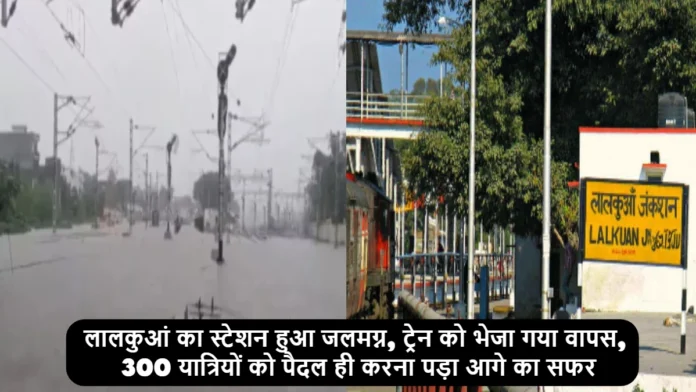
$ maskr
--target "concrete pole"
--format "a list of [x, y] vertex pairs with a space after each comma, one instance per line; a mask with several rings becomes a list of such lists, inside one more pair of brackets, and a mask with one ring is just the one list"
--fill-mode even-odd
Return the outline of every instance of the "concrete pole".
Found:
[[54, 118], [53, 141], [54, 174], [53, 198], [52, 221], [52, 232], [55, 234], [57, 230], [58, 204], [58, 195], [59, 177], [58, 158], [57, 154], [58, 140], [58, 94], [54, 92]]
[[[224, 209], [231, 211], [230, 207], [232, 202], [231, 197], [231, 176], [232, 172], [231, 167], [231, 154], [232, 150], [231, 129], [231, 125], [232, 121], [227, 121], [227, 139], [228, 145], [227, 166], [226, 171], [229, 177], [227, 181], [230, 186], [230, 191], [226, 200], [226, 208]], [[230, 242], [231, 230], [227, 230], [226, 241], [229, 245]]]
[[440, 63], [440, 97], [443, 97], [444, 95], [443, 85], [444, 69], [444, 63]]
[[467, 278], [468, 285], [467, 292], [467, 319], [474, 319], [474, 276], [473, 272], [475, 229], [475, 114], [476, 92], [476, 0], [472, 0], [471, 7], [471, 69], [470, 92], [470, 151], [469, 190], [469, 203], [468, 224], [469, 234], [468, 245]]
[[266, 205], [263, 205], [262, 207], [264, 220], [265, 222], [264, 221], [262, 225], [264, 228], [264, 234], [267, 234], [268, 228], [268, 210], [269, 210]]
[[361, 121], [364, 116], [363, 112], [364, 108], [364, 96], [365, 74], [365, 42], [361, 40], [360, 45], [361, 67], [361, 73], [360, 78], [361, 76], [360, 87], [360, 115]]
[[98, 139], [95, 138], [95, 187], [94, 194], [95, 202], [94, 200], [95, 220], [95, 228], [98, 229], [99, 227], [98, 199], [99, 193], [99, 144]]
[[323, 174], [323, 168], [319, 165], [318, 172], [318, 177], [317, 181], [319, 192], [319, 199], [316, 220], [316, 240], [319, 242], [320, 238], [321, 218], [323, 217], [324, 209], [324, 197], [323, 188], [321, 185]]
[[405, 107], [405, 100], [406, 100], [405, 96], [406, 92], [405, 85], [405, 60], [403, 47], [403, 43], [399, 43], [399, 48], [401, 72], [401, 81], [400, 79], [401, 87], [401, 112], [400, 110], [401, 117], [404, 117]]
[[132, 210], [133, 188], [133, 133], [134, 127], [133, 120], [131, 117], [129, 124], [129, 192], [127, 200], [128, 231], [129, 237], [132, 233], [132, 228], [133, 224], [132, 217]]
[[[224, 171], [225, 171], [224, 160], [224, 136], [220, 136], [219, 140], [218, 171], [218, 225], [217, 229], [218, 241], [218, 257], [217, 261], [220, 262], [224, 261], [223, 254], [223, 229], [225, 225], [226, 212], [224, 200], [225, 189], [223, 184], [225, 176]], [[220, 121], [224, 122], [224, 118]]]
[[171, 184], [171, 150], [168, 149], [167, 154], [167, 206], [166, 210], [167, 216], [167, 224], [165, 233], [164, 238], [167, 239], [171, 239], [172, 237], [170, 229], [171, 215], [171, 201], [172, 197]]
[[159, 204], [159, 196], [160, 192], [159, 181], [160, 173], [156, 171], [155, 176], [155, 186], [156, 190], [155, 195], [155, 207], [157, 210], [159, 215], [160, 202]]
[[264, 213], [266, 221], [266, 234], [268, 231], [268, 227], [271, 223], [272, 219], [272, 204], [273, 196], [272, 198], [273, 186], [273, 169], [268, 169], [268, 186], [267, 205], [264, 209]]
[[150, 188], [149, 175], [149, 158], [148, 154], [145, 154], [145, 159], [146, 163], [145, 168], [145, 210], [144, 208], [145, 214], [145, 227], [147, 228], [149, 224], [149, 220], [151, 216], [151, 212], [150, 211], [151, 207], [150, 200], [150, 191], [149, 186]]
[[218, 253], [216, 260], [219, 264], [224, 262], [223, 251], [223, 230], [225, 218], [225, 211], [223, 207], [224, 193], [223, 180], [224, 182], [224, 139], [226, 128], [226, 121], [228, 113], [227, 106], [226, 81], [226, 72], [221, 76], [221, 71], [225, 64], [221, 62], [218, 68], [219, 91], [218, 100], [218, 122], [217, 126], [218, 140], [218, 209], [217, 231]]
[[544, 77], [545, 81], [544, 108], [544, 167], [543, 212], [542, 251], [542, 285], [541, 292], [542, 319], [550, 319], [550, 300], [549, 296], [550, 276], [550, 229], [551, 207], [551, 59], [551, 47], [552, 9], [551, 4], [552, 0], [546, 0], [545, 33], [545, 73]]
[[246, 213], [245, 202], [245, 184], [246, 180], [242, 180], [243, 187], [241, 199], [242, 204], [241, 209], [241, 219], [242, 231], [244, 232], [246, 231], [245, 224], [245, 217]]

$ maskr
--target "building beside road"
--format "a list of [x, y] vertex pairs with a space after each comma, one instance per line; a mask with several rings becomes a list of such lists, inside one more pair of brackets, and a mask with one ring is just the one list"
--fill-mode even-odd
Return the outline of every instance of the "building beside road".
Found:
[[9, 163], [17, 164], [21, 170], [35, 170], [39, 165], [40, 157], [38, 149], [38, 143], [40, 138], [38, 134], [33, 132], [29, 132], [27, 125], [12, 125], [10, 130], [0, 131], [0, 160]]

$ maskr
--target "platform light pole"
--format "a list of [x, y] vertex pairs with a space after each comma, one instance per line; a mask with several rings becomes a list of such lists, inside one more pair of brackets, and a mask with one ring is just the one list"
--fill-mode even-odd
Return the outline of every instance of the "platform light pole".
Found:
[[474, 273], [473, 275], [475, 247], [474, 249], [475, 237], [475, 114], [476, 92], [476, 0], [472, 0], [471, 11], [471, 69], [470, 92], [470, 143], [469, 198], [469, 209], [468, 213], [469, 239], [468, 238], [469, 255], [467, 263], [467, 279], [468, 283], [467, 300], [467, 319], [474, 319]]
[[542, 284], [541, 293], [542, 319], [550, 319], [550, 300], [549, 296], [550, 276], [550, 229], [551, 207], [551, 59], [551, 45], [552, 39], [551, 35], [552, 21], [552, 0], [546, 0], [545, 31], [545, 57], [544, 78], [545, 82], [544, 103], [544, 167], [543, 174], [544, 178], [543, 195], [543, 220], [542, 243]]
[[[476, 205], [475, 189], [476, 184], [475, 180], [476, 172], [476, 0], [471, 0], [471, 79], [469, 85], [469, 196], [469, 206], [468, 227], [469, 231], [468, 252], [466, 274], [467, 287], [466, 300], [466, 311], [467, 319], [471, 320], [474, 319], [474, 258], [475, 248], [474, 248], [476, 232], [474, 225], [475, 221]], [[462, 25], [443, 16], [437, 21], [442, 27], [450, 23], [461, 26]]]
[[218, 107], [218, 135], [219, 143], [218, 166], [218, 225], [217, 229], [218, 239], [218, 252], [216, 261], [219, 265], [224, 262], [223, 253], [223, 239], [222, 230], [224, 222], [223, 200], [224, 194], [223, 182], [224, 180], [224, 140], [226, 129], [226, 125], [228, 110], [228, 101], [226, 89], [229, 68], [236, 55], [236, 45], [232, 44], [226, 56], [219, 61], [217, 69], [217, 76], [219, 84]]
[[[475, 114], [476, 92], [476, 0], [471, 0], [471, 61], [470, 92], [470, 116], [469, 181], [468, 236], [467, 281], [468, 285], [467, 292], [467, 319], [474, 319], [474, 275], [473, 270], [475, 247], [474, 249], [475, 239]], [[446, 25], [454, 22], [443, 16], [439, 18], [438, 24], [442, 25]]]

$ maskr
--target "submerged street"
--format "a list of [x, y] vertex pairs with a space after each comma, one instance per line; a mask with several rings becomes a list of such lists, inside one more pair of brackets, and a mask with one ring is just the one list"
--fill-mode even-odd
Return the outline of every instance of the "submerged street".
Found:
[[[216, 305], [230, 310], [230, 314], [222, 317], [256, 318], [345, 318], [345, 292], [336, 288], [344, 286], [345, 247], [338, 248], [304, 239], [271, 238], [256, 242], [246, 238], [232, 237], [229, 244], [225, 243], [225, 262], [221, 267], [211, 260], [211, 251], [216, 245], [212, 235], [199, 233], [191, 226], [185, 226], [170, 242], [163, 239], [164, 227], [152, 228], [136, 225], [130, 238], [122, 237], [123, 227], [94, 230], [85, 226], [58, 232], [55, 236], [49, 231], [36, 231], [23, 235], [0, 238], [0, 348], [0, 391], [71, 391], [81, 389], [69, 380], [65, 372], [65, 335], [67, 327], [80, 318], [183, 318], [185, 306], [201, 300], [208, 305], [213, 297]], [[277, 388], [272, 390], [307, 390], [307, 388]], [[167, 390], [171, 388], [148, 388], [148, 390]]]

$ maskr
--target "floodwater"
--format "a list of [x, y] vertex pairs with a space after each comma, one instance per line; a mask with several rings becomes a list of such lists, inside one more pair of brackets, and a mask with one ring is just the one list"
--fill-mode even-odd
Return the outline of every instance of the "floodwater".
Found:
[[[114, 388], [81, 388], [71, 383], [65, 372], [65, 332], [74, 321], [85, 318], [182, 318], [186, 304], [215, 299], [215, 304], [231, 310], [237, 318], [345, 318], [345, 247], [336, 249], [331, 245], [315, 243], [309, 240], [273, 238], [258, 242], [233, 236], [229, 244], [225, 243], [225, 262], [221, 267], [211, 260], [211, 250], [217, 245], [211, 235], [199, 233], [187, 225], [170, 242], [163, 239], [164, 227], [146, 229], [143, 225], [137, 225], [130, 238], [122, 237], [123, 228], [101, 229], [98, 233], [86, 226], [62, 231], [55, 236], [48, 229], [19, 236], [0, 237], [0, 392], [40, 391], [110, 390]], [[263, 388], [229, 387], [234, 391], [283, 391], [326, 390], [331, 388], [306, 388], [295, 387]], [[124, 388], [130, 390], [164, 391], [172, 388]], [[177, 391], [201, 391], [209, 388], [176, 388]]]

